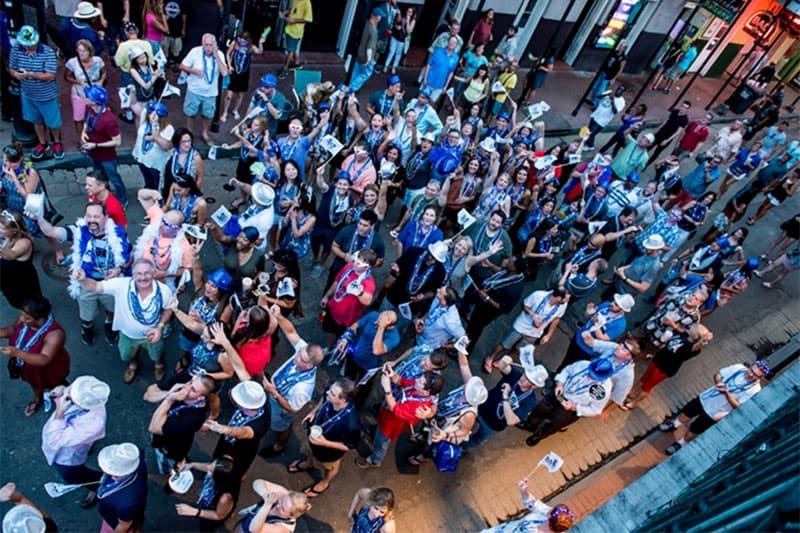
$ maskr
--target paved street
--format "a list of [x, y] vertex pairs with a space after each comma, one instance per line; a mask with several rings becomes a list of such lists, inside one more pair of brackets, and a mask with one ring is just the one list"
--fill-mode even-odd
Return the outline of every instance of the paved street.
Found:
[[[796, 273], [785, 280], [780, 289], [768, 291], [754, 281], [748, 291], [705, 321], [717, 337], [701, 356], [689, 362], [677, 377], [663, 384], [631, 414], [614, 410], [603, 420], [584, 420], [530, 448], [524, 445], [526, 432], [511, 428], [463, 456], [456, 474], [439, 474], [429, 462], [418, 469], [405, 466], [411, 445], [402, 440], [381, 468], [364, 471], [352, 464], [353, 455], [348, 456], [331, 489], [313, 502], [313, 509], [299, 522], [298, 531], [344, 531], [348, 527], [346, 508], [356, 488], [383, 484], [395, 490], [399, 531], [472, 531], [516, 513], [520, 508], [514, 483], [552, 449], [566, 460], [560, 473], [537, 472], [530, 484], [539, 497], [552, 495], [609, 456], [631, 445], [709, 384], [715, 370], [781, 344], [800, 329], [800, 306], [798, 302], [798, 277]], [[122, 384], [123, 367], [115, 350], [100, 338], [91, 349], [80, 343], [76, 303], [67, 297], [61, 272], [43, 276], [43, 270], [52, 271], [52, 255], [45, 241], [40, 241], [36, 258], [44, 291], [54, 304], [54, 315], [66, 329], [72, 361], [72, 377], [90, 373], [108, 382], [112, 389], [106, 438], [97, 446], [89, 462], [96, 465], [96, 453], [102, 445], [130, 440], [146, 449], [151, 472], [146, 531], [190, 531], [192, 522], [176, 517], [173, 506], [182, 499], [162, 492], [163, 477], [152, 474], [154, 463], [146, 427], [154, 406], [144, 403], [140, 397], [151, 380], [152, 369], [148, 363], [132, 385]], [[96, 510], [82, 511], [77, 504], [83, 493], [75, 492], [54, 501], [42, 489], [42, 483], [59, 479], [47, 466], [40, 450], [40, 430], [47, 416], [42, 411], [27, 419], [21, 413], [30, 396], [26, 383], [9, 381], [5, 371], [0, 378], [0, 404], [3, 412], [0, 462], [1, 482], [10, 480], [54, 517], [63, 531], [96, 531], [101, 522]], [[258, 457], [248, 474], [238, 508], [257, 501], [248, 484], [254, 478], [264, 478], [298, 490], [313, 482], [306, 474], [288, 475], [284, 465], [297, 453], [298, 441], [293, 437], [287, 454], [269, 462]], [[83, 195], [79, 184], [86, 171], [49, 170], [42, 173], [58, 209], [71, 221], [82, 211]], [[745, 246], [749, 254], [756, 255], [778, 234], [777, 225], [799, 208], [795, 198], [773, 210], [755, 226]], [[299, 332], [310, 341], [325, 340], [315, 316], [323, 279], [303, 278], [303, 306], [307, 316], [298, 322]], [[234, 160], [222, 160], [206, 164], [206, 193], [225, 203], [234, 198], [220, 186], [235, 170]], [[510, 328], [510, 317], [496, 321], [484, 334], [472, 357], [475, 372], [484, 353]], [[537, 350], [537, 359], [554, 369], [570, 338], [561, 330], [548, 345]], [[217, 440], [212, 435], [200, 435], [191, 456], [196, 460], [206, 460]], [[131, 196], [142, 180], [137, 168], [128, 165], [121, 170]], [[135, 238], [140, 233], [143, 213], [139, 205], [129, 206], [129, 229]], [[287, 356], [287, 342], [280, 342], [268, 370], [273, 371]], [[211, 270], [221, 262], [209, 244], [204, 251], [204, 264]], [[0, 309], [4, 324], [14, 319], [13, 310], [3, 300]], [[176, 361], [175, 334], [168, 343], [168, 369]], [[447, 391], [457, 383], [457, 370], [452, 364], [447, 373]], [[332, 376], [328, 368], [318, 384], [318, 393]], [[641, 304], [636, 310], [637, 317], [647, 315]], [[386, 216], [390, 222], [396, 218], [396, 208]], [[389, 260], [377, 277], [383, 281]], [[715, 214], [724, 204], [725, 198], [715, 204]], [[495, 374], [487, 379], [489, 386], [498, 378]], [[185, 499], [190, 500], [197, 494], [193, 490]], [[384, 223], [384, 239], [389, 239]]]

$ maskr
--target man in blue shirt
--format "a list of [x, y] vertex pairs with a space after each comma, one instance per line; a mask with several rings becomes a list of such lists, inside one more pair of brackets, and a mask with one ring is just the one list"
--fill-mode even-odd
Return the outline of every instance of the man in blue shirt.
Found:
[[682, 191], [672, 200], [667, 204], [670, 206], [675, 204], [682, 206], [692, 201], [700, 198], [706, 191], [709, 185], [720, 178], [722, 171], [721, 167], [722, 159], [718, 156], [714, 156], [699, 165], [682, 180]]
[[280, 158], [283, 163], [288, 160], [292, 160], [297, 164], [299, 171], [298, 182], [303, 182], [305, 169], [309, 151], [315, 138], [327, 125], [330, 114], [328, 110], [320, 112], [320, 121], [311, 131], [308, 135], [302, 136], [303, 128], [302, 120], [297, 116], [291, 117], [289, 125], [289, 135], [278, 140], [277, 144], [280, 150]]
[[446, 47], [436, 49], [429, 60], [423, 74], [422, 85], [431, 89], [431, 99], [433, 103], [437, 102], [442, 93], [449, 84], [459, 61], [459, 56], [456, 50], [459, 41], [454, 37], [450, 37]]
[[625, 332], [627, 328], [627, 324], [625, 315], [631, 311], [635, 304], [634, 299], [630, 294], [614, 294], [613, 300], [602, 303], [598, 306], [593, 303], [586, 304], [586, 316], [590, 318], [576, 333], [568, 348], [567, 352], [557, 371], [559, 372], [569, 365], [577, 361], [595, 359], [594, 351], [586, 340], [587, 338], [608, 341], [614, 341], [620, 338]]
[[413, 109], [417, 111], [416, 125], [418, 138], [427, 133], [431, 133], [434, 138], [438, 138], [442, 131], [443, 125], [435, 109], [430, 105], [433, 100], [433, 90], [427, 86], [423, 86], [420, 91], [417, 98], [411, 100], [405, 110]]
[[[21, 89], [20, 94], [23, 118], [34, 125], [38, 143], [30, 158], [35, 161], [39, 161], [51, 155], [58, 159], [63, 158], [64, 154], [61, 142], [60, 129], [62, 121], [58, 98], [59, 94], [59, 87], [56, 81], [57, 57], [52, 48], [39, 43], [39, 34], [32, 26], [24, 25], [17, 34], [18, 46], [12, 47], [8, 62], [8, 69], [11, 76], [19, 80]], [[54, 143], [51, 152], [48, 143], [48, 129]]]
[[403, 109], [402, 92], [402, 86], [400, 76], [392, 74], [387, 80], [387, 87], [384, 91], [379, 90], [372, 93], [366, 107], [369, 114], [380, 113], [385, 119], [390, 120], [396, 105], [398, 110]]
[[[398, 320], [397, 315], [393, 310], [380, 312], [372, 311], [366, 314], [348, 328], [337, 346], [339, 350], [348, 349], [347, 344], [352, 351], [348, 355], [345, 365], [345, 375], [358, 383], [369, 370], [380, 367], [385, 361], [384, 356], [390, 353], [400, 342], [400, 335], [395, 326]], [[355, 400], [356, 406], [363, 406], [372, 386], [365, 383], [358, 388]]]

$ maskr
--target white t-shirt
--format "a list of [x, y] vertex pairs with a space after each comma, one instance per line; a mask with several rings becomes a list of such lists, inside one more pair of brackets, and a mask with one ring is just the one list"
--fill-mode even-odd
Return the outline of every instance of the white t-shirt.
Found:
[[600, 340], [595, 340], [592, 346], [594, 352], [598, 358], [602, 357], [608, 359], [612, 364], [614, 368], [614, 375], [610, 378], [612, 385], [611, 400], [618, 405], [622, 405], [630, 392], [634, 383], [635, 375], [635, 366], [632, 362], [625, 364], [617, 359], [614, 353], [619, 343]]
[[[129, 338], [137, 340], [146, 338], [147, 332], [157, 327], [157, 323], [152, 325], [145, 325], [136, 320], [128, 303], [128, 292], [132, 281], [132, 277], [122, 277], [101, 281], [99, 285], [101, 293], [113, 295], [115, 304], [114, 309], [113, 329], [124, 334]], [[154, 281], [160, 291], [162, 304], [159, 314], [170, 305], [173, 298], [173, 291], [162, 282]], [[143, 300], [139, 298], [140, 306], [145, 309], [157, 295], [154, 289], [149, 296]]]
[[[540, 317], [542, 321], [537, 328], [533, 323], [533, 319], [531, 315], [523, 310], [516, 319], [513, 325], [514, 330], [526, 336], [536, 338], [540, 338], [546, 329], [552, 321], [563, 316], [567, 307], [567, 303], [563, 302], [555, 306], [546, 303], [539, 313]], [[524, 299], [523, 305], [535, 311], [544, 299], [549, 299], [551, 295], [551, 291], [535, 291]]]
[[[65, 69], [71, 72], [76, 80], [86, 82], [86, 77], [84, 74], [84, 68], [90, 79], [90, 83], [97, 82], [100, 78], [102, 69], [105, 67], [102, 58], [93, 55], [90, 68], [82, 67], [77, 57], [70, 58], [65, 65]], [[84, 97], [84, 85], [71, 84], [71, 94], [74, 96]]]
[[581, 417], [591, 417], [599, 415], [604, 409], [611, 397], [613, 386], [610, 378], [602, 381], [598, 381], [588, 375], [589, 361], [582, 360], [567, 366], [555, 377], [555, 381], [563, 385], [565, 399], [575, 404], [577, 415]]
[[[719, 373], [729, 390], [740, 404], [744, 403], [761, 390], [761, 386], [759, 381], [750, 381], [745, 377], [747, 370], [747, 366], [740, 364], [735, 364], [721, 369]], [[707, 415], [716, 420], [728, 415], [733, 408], [728, 401], [725, 395], [716, 390], [716, 387], [712, 387], [702, 392], [699, 397], [702, 406]]]
[[[213, 58], [205, 55], [202, 46], [197, 46], [188, 52], [182, 63], [189, 68], [198, 69], [206, 73], [204, 77], [191, 74], [187, 75], [187, 86], [188, 90], [200, 96], [207, 97], [216, 97], [218, 93], [219, 66]], [[222, 64], [226, 64], [225, 57], [222, 51], [218, 50], [217, 54]], [[206, 76], [209, 78], [207, 82]]]
[[[132, 153], [133, 158], [138, 162], [149, 168], [163, 171], [171, 153], [162, 149], [154, 140], [152, 145], [146, 153], [143, 149], [143, 139], [145, 132], [147, 117], [147, 110], [143, 109], [141, 113], [140, 126], [137, 131], [137, 135], [135, 144]], [[174, 131], [173, 125], [169, 124], [161, 130], [159, 136], [167, 141], [171, 141]]]

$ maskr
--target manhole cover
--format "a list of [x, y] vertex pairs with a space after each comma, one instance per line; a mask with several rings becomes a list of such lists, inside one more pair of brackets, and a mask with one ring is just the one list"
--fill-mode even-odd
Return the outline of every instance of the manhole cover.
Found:
[[41, 262], [41, 266], [46, 275], [54, 280], [63, 281], [68, 281], [70, 276], [69, 267], [63, 267], [57, 264], [54, 251], [50, 250], [42, 254]]

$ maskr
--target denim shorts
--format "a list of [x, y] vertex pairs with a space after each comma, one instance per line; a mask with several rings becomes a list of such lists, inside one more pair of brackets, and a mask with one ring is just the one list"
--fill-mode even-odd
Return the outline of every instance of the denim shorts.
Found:
[[202, 108], [202, 116], [208, 119], [213, 119], [216, 108], [216, 96], [201, 96], [187, 90], [183, 108], [185, 114], [190, 117], [195, 117]]
[[300, 45], [302, 39], [296, 39], [292, 37], [288, 34], [285, 34], [285, 48], [287, 52], [298, 52]]
[[21, 94], [23, 118], [34, 125], [44, 124], [48, 129], [57, 129], [61, 127], [62, 122], [60, 106], [57, 98], [49, 101], [35, 101], [22, 94]]
[[284, 410], [273, 396], [269, 396], [270, 408], [270, 429], [275, 432], [282, 432], [291, 427], [294, 417], [294, 415]]

